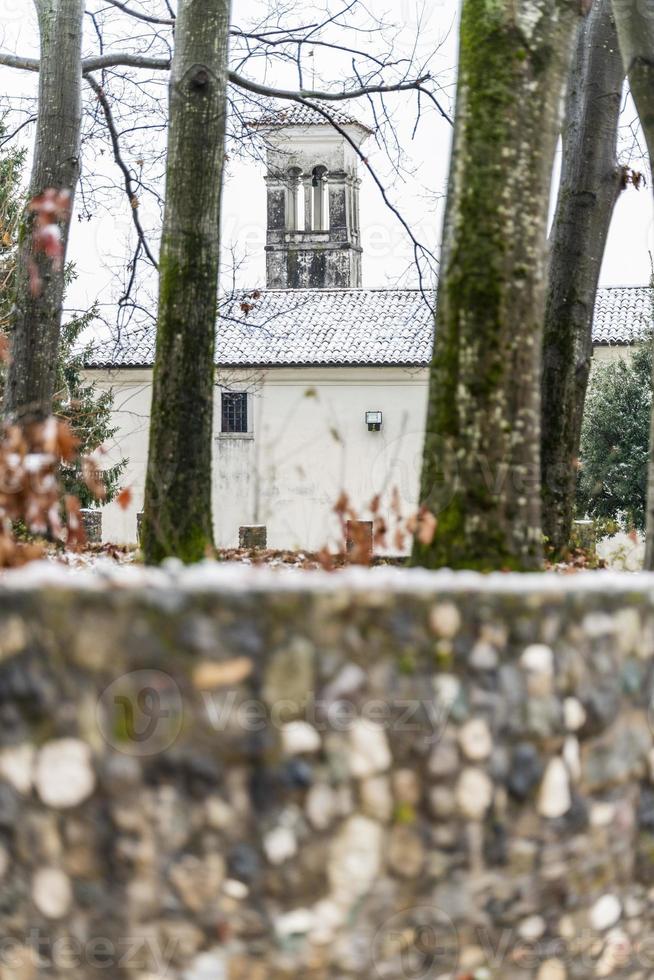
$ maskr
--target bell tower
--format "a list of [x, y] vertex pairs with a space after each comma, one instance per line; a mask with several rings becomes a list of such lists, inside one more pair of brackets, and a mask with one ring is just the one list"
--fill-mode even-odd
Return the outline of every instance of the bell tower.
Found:
[[[352, 145], [318, 113], [303, 105], [279, 111], [262, 121], [261, 127], [266, 129], [267, 155], [267, 288], [339, 288], [362, 287], [359, 205], [358, 157]], [[357, 146], [361, 146], [371, 133], [367, 127], [342, 113], [333, 113], [335, 120]]]

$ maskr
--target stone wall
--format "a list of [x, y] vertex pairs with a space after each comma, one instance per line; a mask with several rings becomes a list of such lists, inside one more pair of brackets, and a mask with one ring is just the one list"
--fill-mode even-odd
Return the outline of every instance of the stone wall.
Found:
[[654, 971], [654, 797], [650, 703], [654, 678], [654, 577], [595, 573], [566, 576], [478, 576], [355, 570], [334, 576], [210, 568], [70, 575], [34, 568], [5, 577], [0, 595], [0, 980], [95, 977], [191, 980], [381, 979], [396, 980], [512, 980], [605, 977], [650, 978]]

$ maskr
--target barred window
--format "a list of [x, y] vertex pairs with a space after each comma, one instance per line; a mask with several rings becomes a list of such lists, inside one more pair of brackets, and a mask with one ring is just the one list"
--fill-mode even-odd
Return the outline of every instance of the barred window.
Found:
[[225, 433], [248, 433], [247, 405], [247, 393], [243, 392], [222, 392], [222, 421], [221, 430]]

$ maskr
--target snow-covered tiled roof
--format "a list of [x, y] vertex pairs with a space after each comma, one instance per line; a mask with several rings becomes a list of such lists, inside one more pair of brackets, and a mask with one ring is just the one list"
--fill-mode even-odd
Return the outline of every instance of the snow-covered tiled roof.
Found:
[[[221, 305], [216, 337], [216, 363], [221, 366], [366, 365], [420, 365], [428, 363], [431, 353], [433, 333], [430, 309], [420, 291], [407, 289], [280, 289], [257, 292], [243, 291]], [[133, 343], [126, 339], [119, 344], [109, 342], [94, 350], [89, 366], [148, 366], [152, 364], [154, 353], [154, 331], [134, 338]]]
[[[251, 124], [257, 128], [273, 128], [291, 126], [301, 126], [330, 125], [322, 114], [309, 106], [295, 103], [282, 103], [265, 114]], [[365, 129], [370, 128], [348, 113], [337, 107], [336, 103], [324, 103], [322, 107], [338, 125], [357, 125]]]
[[598, 290], [594, 316], [593, 333], [593, 343], [607, 345], [614, 344], [619, 345], [633, 343], [651, 330], [654, 322], [653, 296], [651, 286], [615, 286]]
[[[433, 317], [421, 291], [406, 289], [306, 289], [288, 290], [241, 291], [221, 305], [216, 338], [216, 364], [225, 367], [364, 365], [375, 366], [421, 366], [429, 363], [433, 339]], [[626, 345], [640, 339], [652, 325], [651, 288], [643, 287], [606, 287], [598, 292], [593, 333], [594, 344]], [[87, 363], [89, 367], [149, 367], [153, 363], [155, 338], [154, 329], [96, 346]]]
[[224, 365], [307, 364], [421, 364], [429, 361], [432, 341], [431, 316], [422, 294], [416, 290], [361, 289], [331, 290], [306, 289], [302, 290], [266, 290], [256, 299], [239, 297], [220, 309], [221, 323], [217, 338], [217, 362]]

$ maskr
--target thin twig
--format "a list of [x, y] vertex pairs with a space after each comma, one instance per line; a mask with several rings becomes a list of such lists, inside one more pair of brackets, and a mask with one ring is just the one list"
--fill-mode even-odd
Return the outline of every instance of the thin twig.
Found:
[[158, 269], [158, 264], [151, 251], [138, 214], [138, 202], [131, 173], [127, 165], [122, 158], [118, 134], [105, 91], [92, 75], [85, 76], [87, 82], [93, 90], [103, 110], [112, 145], [114, 159], [123, 174], [125, 193], [129, 203], [133, 221], [139, 241], [153, 268]]

